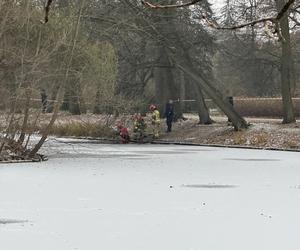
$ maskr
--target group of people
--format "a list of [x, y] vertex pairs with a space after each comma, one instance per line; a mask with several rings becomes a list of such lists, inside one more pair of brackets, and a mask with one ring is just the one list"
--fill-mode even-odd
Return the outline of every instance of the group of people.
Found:
[[[147, 125], [145, 121], [143, 116], [140, 114], [136, 114], [133, 116], [134, 122], [133, 134], [134, 136], [134, 141], [141, 143], [143, 143], [146, 136], [147, 136], [145, 132]], [[160, 113], [156, 105], [152, 104], [151, 104], [149, 108], [149, 109], [151, 113], [151, 120], [152, 134], [155, 139], [159, 138], [160, 134], [160, 121], [161, 123]], [[170, 101], [166, 104], [164, 116], [166, 118], [167, 130], [166, 132], [171, 132], [172, 130], [172, 123], [174, 119], [174, 109], [173, 100], [168, 100]], [[121, 139], [121, 143], [129, 143], [131, 140], [128, 129], [120, 123], [119, 123], [117, 127], [118, 129], [118, 133]]]

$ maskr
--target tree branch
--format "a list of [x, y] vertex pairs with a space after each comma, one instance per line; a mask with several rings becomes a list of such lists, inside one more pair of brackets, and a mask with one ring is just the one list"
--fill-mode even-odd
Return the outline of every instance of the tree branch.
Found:
[[45, 14], [44, 23], [47, 23], [49, 20], [49, 14], [51, 5], [53, 1], [54, 0], [47, 0], [47, 2], [45, 8]]
[[300, 26], [300, 23], [295, 17], [291, 16], [289, 17], [295, 24], [293, 28], [297, 26]]
[[[275, 24], [277, 22], [287, 13], [291, 6], [295, 1], [296, 0], [289, 0], [283, 7], [279, 13], [274, 17], [269, 17], [256, 20], [242, 24], [230, 27], [222, 27], [218, 24], [209, 20], [208, 19], [204, 13], [202, 17], [208, 24], [210, 26], [216, 29], [223, 30], [234, 30], [243, 28], [249, 26], [253, 26], [260, 23], [264, 23], [271, 22]], [[171, 8], [176, 8], [190, 6], [202, 1], [203, 0], [192, 0], [189, 2], [181, 4], [166, 5], [154, 4], [150, 3], [149, 1], [141, 0], [142, 4], [146, 6], [154, 9]]]
[[277, 22], [278, 21], [283, 17], [286, 12], [288, 12], [288, 11], [290, 7], [295, 1], [296, 0], [289, 0], [283, 7], [281, 11], [280, 11], [276, 17]]
[[164, 5], [157, 4], [153, 4], [147, 1], [143, 0], [141, 0], [141, 3], [146, 6], [154, 9], [171, 8], [177, 8], [190, 6], [195, 4], [201, 1], [203, 0], [192, 0], [189, 2], [180, 4]]

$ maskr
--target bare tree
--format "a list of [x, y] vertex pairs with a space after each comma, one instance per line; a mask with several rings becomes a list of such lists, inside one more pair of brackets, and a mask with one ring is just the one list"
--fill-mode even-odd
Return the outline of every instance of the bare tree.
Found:
[[[251, 27], [253, 33], [253, 26], [262, 24], [271, 34], [277, 34], [282, 44], [281, 69], [283, 108], [284, 114], [283, 123], [288, 123], [295, 122], [295, 118], [293, 109], [293, 105], [291, 97], [291, 89], [294, 84], [294, 80], [293, 65], [290, 41], [289, 17], [289, 13], [298, 11], [299, 6], [292, 7], [298, 1], [294, 0], [283, 1], [285, 0], [276, 0], [275, 2], [277, 9], [277, 13], [274, 14], [273, 9], [269, 10], [269, 16], [248, 21], [240, 24], [238, 23], [231, 26], [223, 26], [203, 13], [202, 17], [209, 26], [219, 30], [239, 30], [247, 27]], [[161, 9], [178, 8], [193, 5], [201, 1], [191, 1], [184, 4], [170, 4], [164, 5], [154, 4], [148, 1], [142, 1], [147, 7], [155, 9]], [[250, 12], [258, 7], [257, 6], [249, 6]], [[293, 16], [292, 18], [296, 24], [298, 23], [297, 19]], [[242, 16], [247, 12], [239, 14]]]

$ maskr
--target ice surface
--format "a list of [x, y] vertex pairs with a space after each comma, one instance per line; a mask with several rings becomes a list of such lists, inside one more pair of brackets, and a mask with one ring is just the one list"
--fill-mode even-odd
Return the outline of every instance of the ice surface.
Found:
[[0, 165], [0, 243], [3, 250], [184, 250], [300, 250], [300, 153], [199, 147], [146, 145], [110, 145], [92, 144], [88, 141], [64, 140], [49, 140], [44, 150], [49, 156], [49, 162]]

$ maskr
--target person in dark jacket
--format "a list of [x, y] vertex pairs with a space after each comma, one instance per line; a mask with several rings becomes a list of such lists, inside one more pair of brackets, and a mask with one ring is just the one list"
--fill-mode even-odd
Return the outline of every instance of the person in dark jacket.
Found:
[[171, 132], [172, 128], [172, 123], [174, 119], [174, 105], [172, 100], [169, 100], [165, 107], [165, 113], [164, 115], [166, 119], [167, 128], [167, 132]]

